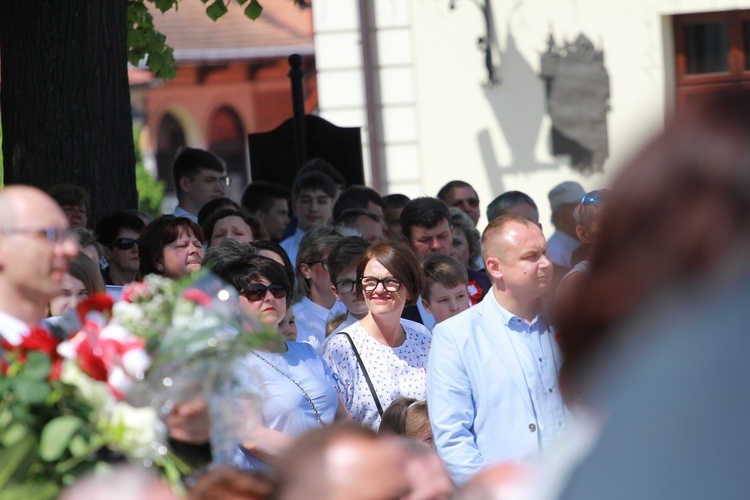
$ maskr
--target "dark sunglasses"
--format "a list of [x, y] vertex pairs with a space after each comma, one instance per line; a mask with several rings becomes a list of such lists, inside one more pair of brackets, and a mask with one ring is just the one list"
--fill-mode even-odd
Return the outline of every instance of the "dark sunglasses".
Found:
[[132, 248], [137, 244], [137, 240], [130, 238], [119, 238], [109, 245], [110, 247], [114, 247], [120, 250], [128, 250]]
[[287, 296], [287, 291], [280, 285], [272, 284], [268, 286], [260, 284], [252, 284], [243, 289], [240, 293], [250, 302], [255, 302], [263, 300], [268, 292], [270, 291], [273, 297], [279, 299]]
[[580, 205], [593, 204], [600, 204], [605, 202], [609, 196], [612, 190], [604, 189], [592, 191], [584, 195], [581, 201]]

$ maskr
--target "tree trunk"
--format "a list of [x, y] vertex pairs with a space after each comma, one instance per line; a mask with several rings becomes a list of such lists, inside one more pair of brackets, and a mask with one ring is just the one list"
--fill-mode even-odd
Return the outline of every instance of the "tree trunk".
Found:
[[58, 183], [72, 183], [84, 187], [91, 196], [90, 224], [108, 212], [137, 207], [132, 126], [127, 73], [126, 36], [126, 0], [0, 0], [0, 104], [3, 134], [4, 178], [6, 184], [30, 184], [45, 190]]

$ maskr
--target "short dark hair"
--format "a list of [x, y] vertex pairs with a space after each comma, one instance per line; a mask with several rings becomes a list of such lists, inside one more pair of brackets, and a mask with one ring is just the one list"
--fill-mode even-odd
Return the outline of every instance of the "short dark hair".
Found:
[[[415, 303], [424, 288], [424, 275], [418, 258], [408, 246], [400, 242], [389, 241], [378, 243], [368, 248], [357, 266], [357, 277], [361, 278], [368, 262], [373, 259], [379, 262], [397, 279], [405, 286], [408, 292], [407, 304]], [[363, 293], [361, 282], [358, 278], [356, 288], [358, 295]]]
[[370, 202], [374, 203], [382, 208], [384, 204], [382, 196], [375, 190], [369, 187], [356, 185], [348, 188], [340, 194], [334, 205], [332, 215], [334, 221], [337, 221], [343, 212], [348, 209], [356, 208], [367, 209]]
[[225, 172], [226, 168], [223, 160], [209, 151], [195, 148], [183, 147], [177, 154], [173, 163], [173, 178], [176, 192], [180, 194], [179, 180], [185, 176], [192, 180], [197, 173], [202, 169], [208, 169], [220, 172]]
[[232, 208], [221, 208], [209, 216], [201, 226], [205, 236], [206, 242], [210, 244], [214, 228], [217, 222], [222, 219], [233, 216], [241, 218], [250, 228], [254, 240], [266, 240], [268, 236], [260, 221], [256, 218], [243, 210], [236, 210]]
[[336, 243], [330, 252], [328, 258], [328, 266], [331, 283], [334, 285], [340, 274], [344, 269], [353, 265], [356, 267], [370, 244], [365, 239], [359, 236], [348, 236]]
[[291, 261], [287, 252], [276, 242], [268, 240], [263, 240], [257, 241], [248, 244], [254, 247], [259, 251], [265, 250], [273, 252], [280, 256], [280, 257], [284, 263], [284, 266], [288, 275], [289, 282], [294, 286], [295, 282], [295, 265]]
[[340, 213], [338, 217], [334, 219], [334, 224], [341, 227], [355, 227], [360, 216], [365, 216], [376, 222], [380, 223], [380, 217], [369, 210], [362, 208], [349, 208]]
[[408, 239], [411, 235], [411, 228], [415, 226], [431, 229], [438, 225], [443, 220], [447, 220], [449, 224], [451, 223], [450, 214], [448, 207], [444, 202], [436, 198], [428, 197], [420, 197], [412, 200], [404, 206], [400, 219], [403, 235]]
[[61, 207], [69, 205], [73, 205], [84, 204], [88, 213], [88, 208], [90, 199], [89, 194], [80, 186], [72, 184], [58, 184], [53, 186], [47, 191], [48, 195], [54, 199]]
[[203, 226], [204, 222], [217, 210], [225, 208], [232, 208], [236, 210], [241, 210], [241, 206], [229, 198], [223, 197], [208, 201], [199, 211], [197, 217], [199, 225]]
[[403, 194], [397, 194], [390, 194], [383, 197], [384, 209], [389, 208], [402, 208], [410, 201], [409, 197]]
[[203, 232], [200, 226], [189, 218], [170, 215], [163, 215], [155, 219], [144, 228], [138, 241], [140, 264], [139, 268], [142, 278], [151, 273], [162, 274], [156, 267], [158, 262], [162, 259], [164, 247], [177, 240], [181, 231], [190, 230], [201, 242], [205, 242]]
[[297, 177], [313, 172], [317, 172], [325, 174], [327, 176], [333, 181], [337, 188], [340, 187], [342, 190], [346, 188], [346, 180], [337, 168], [322, 158], [316, 157], [306, 162], [302, 165], [297, 173]]
[[538, 215], [538, 207], [530, 196], [520, 191], [507, 191], [494, 199], [487, 207], [486, 213], [488, 222], [501, 215], [506, 215], [502, 212], [509, 207], [525, 204], [530, 205]]
[[476, 194], [476, 190], [468, 183], [464, 181], [458, 180], [453, 181], [449, 182], [442, 187], [437, 194], [437, 198], [445, 202], [449, 192], [454, 188], [461, 187], [468, 188], [472, 190]]
[[95, 231], [98, 236], [100, 244], [108, 246], [114, 243], [121, 229], [126, 228], [141, 233], [145, 225], [143, 221], [138, 216], [126, 211], [118, 211], [109, 214], [100, 219], [97, 223]]
[[330, 177], [320, 172], [311, 172], [302, 175], [295, 178], [292, 188], [292, 196], [294, 200], [298, 199], [301, 189], [318, 189], [322, 191], [333, 200], [336, 195], [336, 186]]
[[238, 253], [235, 258], [213, 260], [211, 270], [221, 278], [231, 284], [240, 292], [250, 284], [259, 281], [263, 278], [267, 279], [270, 283], [282, 286], [287, 293], [286, 300], [288, 308], [291, 301], [292, 287], [288, 279], [287, 274], [283, 266], [270, 258], [256, 254], [254, 249]]
[[256, 181], [249, 184], [245, 187], [241, 196], [241, 206], [245, 209], [252, 213], [259, 210], [265, 213], [269, 213], [273, 207], [276, 200], [283, 199], [288, 202], [291, 198], [291, 192], [285, 187], [279, 184], [266, 181]]

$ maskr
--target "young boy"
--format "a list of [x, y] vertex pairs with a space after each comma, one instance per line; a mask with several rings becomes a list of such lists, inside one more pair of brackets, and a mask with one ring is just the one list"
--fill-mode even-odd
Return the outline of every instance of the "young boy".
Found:
[[294, 233], [279, 244], [287, 253], [293, 265], [297, 266], [296, 259], [300, 242], [305, 233], [314, 226], [331, 222], [332, 216], [333, 201], [336, 194], [336, 184], [327, 176], [318, 172], [312, 172], [298, 177], [294, 180], [292, 191], [292, 204], [297, 217], [297, 229]]
[[437, 324], [469, 308], [469, 295], [467, 289], [468, 275], [465, 267], [449, 256], [441, 254], [435, 254], [425, 259], [423, 266], [425, 277], [425, 287], [421, 297], [424, 308], [433, 315]]
[[356, 271], [357, 264], [370, 244], [363, 238], [358, 236], [349, 236], [338, 242], [329, 253], [328, 260], [328, 266], [333, 292], [337, 300], [343, 303], [349, 312], [343, 322], [330, 333], [338, 333], [367, 315], [368, 310], [362, 296], [356, 294], [356, 282], [357, 278]]

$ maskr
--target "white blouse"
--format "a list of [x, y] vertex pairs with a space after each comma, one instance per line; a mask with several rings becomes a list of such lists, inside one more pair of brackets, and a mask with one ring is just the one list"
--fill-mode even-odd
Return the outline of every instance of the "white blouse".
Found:
[[[431, 340], [430, 336], [420, 332], [410, 326], [403, 325], [407, 337], [402, 345], [392, 348], [381, 343], [370, 336], [359, 321], [344, 329], [351, 337], [362, 359], [384, 411], [396, 399], [401, 396], [422, 399], [426, 398], [426, 370]], [[349, 342], [343, 334], [337, 334], [330, 337], [324, 344], [322, 356], [331, 369], [337, 381], [337, 389], [350, 413], [354, 421], [377, 431], [381, 419], [372, 395]]]

